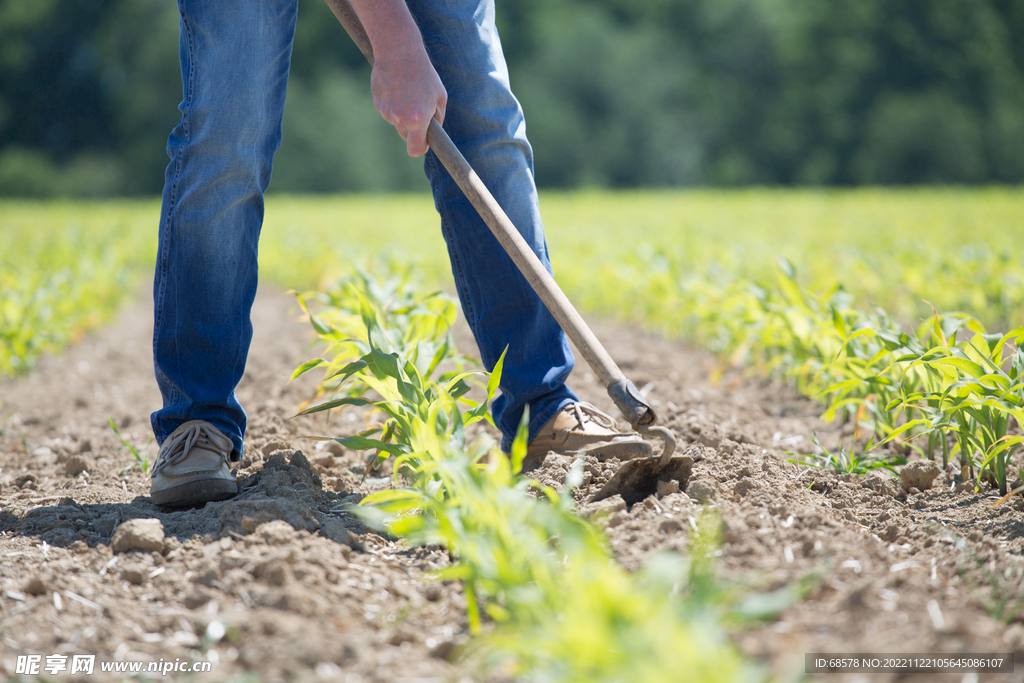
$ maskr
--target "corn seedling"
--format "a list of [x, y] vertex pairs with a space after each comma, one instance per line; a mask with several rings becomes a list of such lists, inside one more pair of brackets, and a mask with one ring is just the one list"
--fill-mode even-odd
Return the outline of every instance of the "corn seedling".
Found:
[[900, 361], [907, 362], [904, 373], [920, 369], [927, 373], [929, 381], [915, 391], [905, 390], [887, 406], [891, 410], [909, 407], [932, 415], [909, 420], [888, 438], [913, 429], [918, 430], [916, 434], [939, 433], [943, 444], [948, 433], [956, 438], [963, 470], [969, 474], [977, 467], [979, 479], [988, 479], [997, 485], [1002, 495], [1007, 493], [1007, 474], [1010, 470], [1012, 455], [1024, 441], [1020, 433], [1024, 418], [1024, 355], [1018, 346], [1024, 337], [1024, 328], [1017, 328], [1004, 335], [987, 335], [978, 321], [966, 319], [956, 329], [974, 333], [967, 339], [958, 343], [954, 334], [920, 355], [902, 357]]
[[[376, 449], [395, 455], [394, 488], [367, 497], [359, 509], [368, 522], [416, 544], [443, 544], [456, 561], [437, 576], [464, 583], [470, 629], [479, 636], [475, 646], [482, 661], [522, 680], [615, 681], [676, 681], [681, 670], [699, 680], [732, 681], [751, 674], [716, 625], [716, 613], [697, 598], [703, 583], [689, 578], [682, 563], [655, 564], [636, 577], [611, 562], [606, 542], [598, 530], [573, 513], [572, 488], [583, 479], [579, 463], [559, 493], [519, 474], [526, 448], [526, 415], [509, 457], [496, 450], [488, 437], [467, 444], [464, 427], [483, 418], [500, 378], [501, 360], [486, 382], [486, 399], [468, 402], [461, 388], [465, 373], [437, 378], [418, 369], [418, 349], [434, 334], [410, 335], [389, 329], [404, 313], [390, 310], [367, 283], [342, 286], [348, 293], [335, 299], [347, 307], [336, 315], [319, 310], [314, 324], [330, 345], [340, 341], [365, 353], [327, 371], [341, 397], [307, 408], [304, 412], [326, 411], [343, 405], [368, 405], [386, 414], [394, 426], [392, 441], [351, 436], [336, 439], [350, 448]], [[710, 573], [709, 557], [689, 577]], [[366, 390], [376, 398], [353, 396], [354, 389]], [[352, 315], [352, 300], [359, 300], [362, 314]], [[388, 339], [388, 353], [375, 340]], [[422, 329], [439, 330], [447, 326], [428, 325]]]
[[[375, 279], [368, 270], [355, 268], [352, 275], [338, 279], [323, 291], [309, 294], [323, 306], [317, 314], [311, 314], [304, 295], [296, 293], [298, 303], [308, 317], [325, 349], [326, 358], [317, 358], [303, 364], [292, 375], [292, 379], [315, 368], [323, 368], [324, 375], [314, 399], [337, 394], [339, 387], [364, 367], [362, 357], [370, 352], [371, 344], [386, 354], [407, 350], [403, 363], [411, 360], [413, 372], [421, 377], [429, 377], [443, 365], [451, 366], [451, 370], [441, 376], [442, 381], [460, 374], [470, 360], [456, 352], [449, 331], [457, 316], [456, 303], [442, 291], [423, 294], [409, 269], [389, 262], [386, 278]], [[364, 394], [369, 386], [350, 382], [348, 393], [353, 396]], [[350, 329], [362, 325], [368, 330], [366, 340], [350, 336]]]
[[48, 205], [0, 201], [0, 330], [0, 377], [28, 372], [42, 353], [58, 351], [80, 338], [84, 332], [106, 321], [128, 297], [141, 274], [150, 270], [155, 243], [155, 230], [148, 230], [137, 225], [142, 220], [155, 222], [150, 205], [134, 203], [71, 205], [57, 203]]

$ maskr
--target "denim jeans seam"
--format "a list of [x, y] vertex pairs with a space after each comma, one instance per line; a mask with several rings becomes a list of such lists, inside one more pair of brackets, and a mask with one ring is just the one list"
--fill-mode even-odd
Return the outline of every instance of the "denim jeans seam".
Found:
[[[181, 24], [185, 35], [189, 59], [189, 73], [183, 77], [187, 78], [181, 125], [186, 145], [190, 140], [189, 114], [194, 96], [195, 69], [194, 48], [194, 36], [184, 10], [185, 0], [181, 0]], [[180, 144], [175, 151], [175, 169], [170, 188], [167, 212], [164, 218], [165, 224], [161, 242], [169, 238], [173, 215], [177, 201], [177, 195], [184, 164], [184, 150]], [[166, 295], [166, 282], [168, 267], [166, 257], [159, 262], [160, 274], [160, 286], [156, 296], [157, 301], [155, 306], [153, 348], [154, 357], [157, 356], [156, 341], [164, 324], [164, 299]], [[163, 385], [170, 388], [169, 399], [172, 404], [179, 402], [180, 395], [175, 384], [168, 381], [165, 374]], [[159, 444], [167, 435], [156, 434]], [[158, 374], [163, 374], [157, 369]]]
[[[190, 114], [194, 97], [196, 61], [194, 51], [194, 35], [185, 12], [182, 10], [182, 26], [185, 33], [189, 60], [189, 71], [187, 75], [187, 86], [181, 120], [181, 125], [184, 136], [184, 141], [186, 145], [191, 142], [190, 119]], [[168, 209], [168, 224], [170, 224], [170, 218], [176, 204], [178, 188], [184, 163], [180, 145], [176, 155], [176, 164], [174, 180], [172, 184]], [[180, 0], [182, 7], [184, 7], [186, 0]]]

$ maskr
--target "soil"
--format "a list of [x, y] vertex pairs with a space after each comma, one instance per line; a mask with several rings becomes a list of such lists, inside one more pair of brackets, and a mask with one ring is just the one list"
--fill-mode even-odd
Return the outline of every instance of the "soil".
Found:
[[[256, 333], [246, 374], [238, 392], [250, 421], [237, 498], [191, 510], [171, 511], [152, 505], [145, 476], [110, 425], [108, 416], [128, 442], [153, 462], [157, 448], [149, 439], [148, 414], [160, 405], [150, 363], [151, 314], [144, 300], [61, 356], [44, 359], [29, 377], [0, 383], [0, 676], [15, 677], [18, 655], [80, 654], [97, 655], [95, 675], [44, 674], [52, 679], [115, 680], [119, 675], [98, 672], [103, 661], [212, 662], [212, 671], [189, 680], [223, 680], [248, 674], [254, 680], [429, 681], [479, 680], [480, 672], [458, 655], [468, 636], [460, 584], [433, 580], [429, 573], [450, 561], [441, 548], [409, 548], [365, 527], [349, 510], [366, 494], [389, 486], [388, 480], [365, 468], [364, 456], [303, 437], [307, 434], [352, 432], [364, 427], [365, 416], [351, 409], [329, 427], [311, 418], [288, 419], [311, 393], [314, 380], [286, 381], [295, 366], [315, 354], [308, 329], [285, 294], [261, 289], [253, 314]], [[713, 359], [702, 351], [604, 322], [594, 330], [679, 439], [677, 472], [646, 492], [591, 502], [619, 463], [587, 460], [583, 486], [574, 491], [580, 510], [605, 527], [617, 560], [632, 570], [658, 550], [686, 551], [708, 510], [722, 519], [716, 570], [723, 585], [747, 595], [802, 585], [803, 597], [770, 617], [729, 627], [737, 647], [781, 681], [802, 678], [805, 653], [1024, 653], [1024, 514], [1019, 497], [996, 507], [997, 494], [975, 491], [954, 472], [939, 471], [933, 482], [920, 462], [908, 476], [909, 492], [896, 477], [840, 475], [792, 464], [785, 450], [809, 452], [812, 432], [827, 446], [849, 440], [851, 427], [819, 421], [820, 407], [789, 388], [732, 374], [712, 385]], [[1021, 674], [882, 674], [810, 674], [821, 681], [1021, 681]], [[582, 398], [615, 415], [612, 404], [587, 368], [578, 367], [571, 382]], [[550, 453], [533, 477], [560, 487], [573, 459]]]

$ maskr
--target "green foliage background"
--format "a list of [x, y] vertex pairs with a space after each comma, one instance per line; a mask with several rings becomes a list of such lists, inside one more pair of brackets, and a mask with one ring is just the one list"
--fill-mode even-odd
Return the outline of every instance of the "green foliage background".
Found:
[[[499, 23], [515, 90], [523, 103], [536, 156], [538, 182], [548, 187], [612, 187], [771, 184], [824, 185], [1021, 182], [1024, 173], [1024, 0], [862, 0], [854, 3], [771, 0], [498, 0]], [[0, 195], [13, 196], [152, 194], [162, 187], [166, 136], [177, 121], [181, 89], [177, 60], [177, 13], [175, 4], [160, 0], [0, 0]], [[300, 5], [283, 145], [277, 159], [272, 190], [295, 192], [417, 190], [426, 188], [418, 160], [407, 159], [395, 132], [374, 112], [369, 96], [367, 67], [322, 2], [305, 0]]]

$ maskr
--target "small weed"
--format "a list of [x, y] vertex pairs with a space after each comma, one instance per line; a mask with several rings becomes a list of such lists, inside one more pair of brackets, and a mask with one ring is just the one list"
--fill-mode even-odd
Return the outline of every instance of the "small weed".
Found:
[[820, 449], [822, 453], [808, 454], [797, 454], [787, 451], [787, 455], [793, 456], [788, 461], [795, 464], [822, 469], [832, 470], [839, 473], [850, 473], [863, 475], [873, 470], [884, 469], [894, 472], [896, 467], [907, 463], [904, 458], [889, 454], [873, 454], [869, 452], [874, 444], [870, 443], [858, 454], [852, 440], [848, 452], [841, 443], [837, 451], [832, 452], [821, 446], [815, 433], [811, 439], [812, 443]]
[[136, 449], [121, 433], [118, 428], [109, 416], [107, 418], [109, 424], [114, 432], [122, 442], [122, 446], [118, 447], [118, 451], [126, 447], [133, 457], [135, 461], [122, 469], [118, 472], [118, 476], [122, 476], [133, 468], [138, 467], [142, 470], [143, 474], [149, 475], [149, 467], [148, 454], [149, 446], [152, 441], [152, 434], [150, 434], [145, 450], [145, 457], [142, 456]]
[[1008, 567], [1001, 572], [997, 571], [995, 561], [990, 562], [978, 556], [963, 538], [957, 538], [954, 547], [962, 552], [966, 561], [958, 566], [958, 573], [965, 582], [974, 589], [981, 589], [986, 583], [988, 587], [988, 597], [979, 597], [980, 604], [994, 620], [1007, 625], [1016, 620], [1024, 609], [1024, 567], [1018, 563], [1013, 567]]

